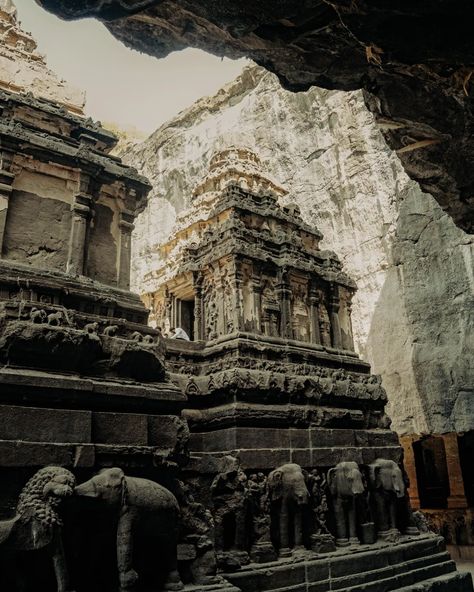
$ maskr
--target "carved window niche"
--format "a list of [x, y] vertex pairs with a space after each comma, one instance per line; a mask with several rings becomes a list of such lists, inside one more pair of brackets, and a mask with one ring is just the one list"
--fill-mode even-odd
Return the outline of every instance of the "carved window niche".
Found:
[[310, 310], [308, 304], [308, 288], [306, 282], [296, 282], [291, 284], [292, 296], [292, 314], [293, 336], [295, 340], [306, 342], [310, 342]]

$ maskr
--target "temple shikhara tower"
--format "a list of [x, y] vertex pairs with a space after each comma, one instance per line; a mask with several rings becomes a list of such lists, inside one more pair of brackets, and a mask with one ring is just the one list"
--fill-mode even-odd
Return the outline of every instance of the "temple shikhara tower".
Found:
[[[195, 189], [190, 209], [178, 217], [176, 230], [161, 250], [163, 264], [150, 275], [157, 289], [140, 297], [129, 290], [132, 231], [135, 217], [144, 209], [151, 186], [143, 176], [111, 154], [117, 139], [99, 124], [82, 116], [82, 107], [64, 95], [55, 100], [24, 93], [20, 84], [11, 91], [8, 80], [0, 85], [0, 496], [0, 590], [8, 592], [137, 592], [186, 589], [193, 592], [363, 592], [397, 591], [472, 592], [471, 575], [458, 573], [443, 543], [410, 508], [401, 446], [385, 412], [386, 395], [380, 381], [354, 351], [351, 324], [351, 300], [356, 287], [333, 252], [320, 249], [321, 233], [304, 223], [296, 207], [278, 205], [286, 190], [265, 174], [258, 157], [245, 148], [231, 147], [212, 157], [208, 174]], [[31, 40], [18, 31], [11, 2], [0, 3], [0, 25], [12, 53], [27, 51], [38, 62]], [[162, 338], [173, 327], [186, 331], [191, 340]]]
[[337, 256], [333, 252], [320, 250], [321, 233], [303, 223], [297, 207], [279, 207], [278, 198], [287, 192], [263, 173], [258, 156], [243, 148], [230, 148], [215, 155], [211, 161], [209, 173], [194, 191], [192, 208], [179, 216], [175, 233], [160, 250], [164, 264], [146, 279], [156, 279], [158, 290], [145, 298], [151, 309], [151, 321], [166, 330], [171, 326], [180, 326], [195, 340], [211, 340], [238, 332], [293, 340], [336, 350], [353, 351], [351, 323], [351, 298], [356, 285], [343, 271]]

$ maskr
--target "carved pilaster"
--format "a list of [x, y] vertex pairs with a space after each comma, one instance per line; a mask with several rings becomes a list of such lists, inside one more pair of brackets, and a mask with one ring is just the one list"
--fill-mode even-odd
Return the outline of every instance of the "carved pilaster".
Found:
[[75, 196], [74, 201], [71, 206], [72, 216], [66, 271], [73, 275], [83, 275], [84, 271], [86, 247], [86, 241], [87, 231], [91, 215], [93, 197], [84, 193], [80, 193]]
[[319, 323], [319, 298], [317, 290], [313, 287], [311, 287], [309, 300], [310, 306], [310, 339], [311, 343], [321, 344], [321, 339]]
[[289, 283], [288, 274], [286, 270], [282, 270], [280, 278], [280, 282], [277, 287], [277, 291], [279, 294], [281, 315], [280, 320], [280, 335], [285, 338], [292, 339], [291, 312], [291, 291]]
[[118, 253], [118, 266], [117, 283], [118, 287], [127, 290], [130, 288], [130, 277], [131, 255], [131, 237], [133, 229], [134, 214], [129, 211], [122, 211], [120, 215], [120, 220], [119, 224], [120, 232], [120, 237]]
[[447, 500], [448, 509], [460, 509], [468, 507], [465, 491], [463, 474], [459, 456], [458, 437], [456, 433], [452, 432], [441, 436], [444, 442], [449, 482], [449, 488], [450, 494]]
[[420, 501], [416, 470], [415, 458], [413, 446], [414, 442], [419, 439], [419, 436], [407, 435], [409, 436], [400, 436], [400, 442], [404, 451], [404, 467], [407, 474], [410, 485], [408, 491], [411, 507], [415, 510], [420, 509]]
[[83, 275], [86, 263], [87, 251], [87, 238], [90, 221], [93, 215], [93, 208], [94, 202], [100, 190], [101, 184], [97, 179], [90, 174], [80, 173], [79, 190], [75, 197], [71, 207], [72, 215], [67, 264], [66, 265], [66, 272], [75, 275]]
[[328, 306], [331, 326], [331, 337], [332, 347], [339, 350], [342, 346], [341, 331], [339, 319], [339, 312], [340, 304], [337, 286], [334, 286], [331, 293]]
[[254, 305], [255, 332], [262, 333], [262, 289], [261, 280], [259, 275], [254, 274], [252, 280], [253, 297]]
[[3, 248], [4, 235], [6, 226], [7, 216], [10, 197], [12, 190], [12, 186], [15, 176], [12, 170], [12, 165], [14, 154], [13, 152], [2, 149], [0, 152], [0, 255], [1, 255]]
[[344, 348], [349, 350], [354, 351], [354, 343], [352, 327], [352, 304], [349, 300], [346, 303], [347, 319], [349, 332], [346, 336], [347, 343], [343, 344]]
[[194, 305], [194, 336], [195, 340], [204, 340], [205, 338], [204, 331], [203, 312], [202, 284], [203, 280], [202, 273], [197, 272], [193, 274], [194, 294], [195, 294]]

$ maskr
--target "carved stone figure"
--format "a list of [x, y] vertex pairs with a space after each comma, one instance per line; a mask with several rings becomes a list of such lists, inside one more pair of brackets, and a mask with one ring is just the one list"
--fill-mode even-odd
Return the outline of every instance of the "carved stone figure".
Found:
[[179, 508], [177, 500], [171, 492], [162, 486], [150, 480], [126, 476], [120, 468], [109, 468], [100, 472], [88, 481], [76, 487], [74, 491], [76, 495], [97, 498], [116, 509], [118, 516], [117, 541], [117, 558], [120, 587], [120, 592], [128, 592], [134, 590], [139, 577], [133, 566], [133, 546], [135, 537], [139, 532], [166, 541], [170, 552], [166, 567], [169, 571], [166, 587], [167, 590], [180, 590], [183, 586], [176, 568], [176, 551]]
[[397, 523], [397, 499], [402, 499], [405, 495], [405, 485], [402, 472], [397, 463], [391, 460], [381, 459], [379, 458], [369, 465], [369, 478], [370, 494], [374, 511], [376, 525], [379, 537], [386, 538], [392, 534], [398, 534]]
[[62, 325], [64, 316], [62, 312], [63, 311], [57, 311], [47, 315], [47, 321], [49, 325], [54, 326], [58, 326]]
[[251, 555], [252, 561], [259, 563], [260, 562], [272, 561], [276, 559], [276, 555], [271, 540], [271, 527], [270, 502], [267, 479], [262, 472], [251, 474], [248, 481], [248, 488], [253, 531], [252, 536]]
[[247, 484], [247, 477], [241, 469], [233, 469], [226, 472], [217, 474], [211, 485], [211, 490], [213, 498], [215, 529], [215, 535], [216, 549], [218, 553], [229, 551], [246, 552], [248, 535], [247, 530], [248, 507]]
[[178, 548], [178, 560], [183, 560], [189, 562], [189, 569], [193, 583], [204, 585], [218, 582], [216, 556], [214, 542], [214, 522], [212, 514], [203, 504], [198, 502], [194, 495], [203, 487], [199, 482], [186, 483], [179, 481], [178, 499], [181, 508], [180, 541]]
[[[47, 548], [52, 556], [57, 586], [57, 592], [67, 592], [69, 588], [68, 575], [64, 555], [61, 531], [62, 522], [57, 512], [57, 507], [63, 498], [72, 495], [75, 482], [74, 475], [62, 467], [48, 466], [40, 470], [27, 482], [20, 495], [14, 518], [0, 522], [0, 553], [5, 550], [12, 551], [29, 551]], [[18, 573], [17, 577], [21, 582], [22, 574]]]
[[84, 331], [85, 332], [91, 336], [96, 336], [98, 333], [99, 325], [97, 322], [93, 322], [85, 325], [83, 329]]
[[301, 548], [303, 545], [303, 535], [302, 514], [303, 508], [309, 503], [309, 495], [303, 472], [300, 466], [294, 463], [289, 463], [283, 465], [271, 472], [268, 476], [268, 487], [272, 504], [277, 506], [278, 518], [280, 556], [290, 555], [290, 544], [293, 543], [294, 548]]
[[339, 463], [328, 471], [327, 478], [329, 487], [332, 497], [332, 503], [335, 517], [336, 529], [336, 544], [339, 546], [346, 546], [350, 544], [355, 544], [359, 542], [356, 532], [356, 520], [355, 503], [356, 497], [364, 492], [364, 488], [362, 476], [357, 463], [350, 461]]
[[116, 325], [108, 325], [108, 326], [104, 328], [103, 333], [104, 335], [109, 336], [115, 336], [118, 330], [118, 326]]
[[130, 340], [137, 342], [142, 342], [143, 340], [143, 336], [139, 331], [135, 331], [129, 336]]
[[42, 309], [39, 309], [35, 307], [31, 309], [30, 314], [30, 320], [34, 323], [38, 323], [40, 324], [44, 322], [47, 316], [46, 312]]

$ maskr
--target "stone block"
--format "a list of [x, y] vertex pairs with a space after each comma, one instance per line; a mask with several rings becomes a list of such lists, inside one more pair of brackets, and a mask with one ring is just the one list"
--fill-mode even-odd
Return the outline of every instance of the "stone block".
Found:
[[330, 577], [329, 565], [329, 561], [314, 562], [308, 563], [307, 568], [307, 582], [319, 582], [323, 580], [328, 580]]
[[308, 449], [301, 449], [297, 450], [291, 449], [291, 462], [298, 464], [304, 468], [308, 468], [312, 467], [312, 451]]
[[236, 447], [240, 449], [250, 449], [262, 447], [265, 448], [290, 448], [290, 435], [288, 429], [266, 428], [253, 428], [237, 427], [232, 429], [235, 434]]
[[372, 448], [370, 447], [361, 449], [362, 453], [362, 461], [364, 464], [368, 464], [379, 458], [396, 461], [397, 463], [401, 461], [402, 453], [402, 448], [397, 446], [386, 446], [384, 447], [376, 447]]
[[93, 441], [98, 444], [113, 444], [148, 445], [148, 436], [147, 419], [146, 415], [134, 414], [94, 412], [92, 419], [92, 429]]
[[18, 440], [32, 442], [78, 443], [91, 443], [91, 413], [87, 411], [54, 409], [0, 405], [0, 440]]
[[355, 442], [354, 431], [349, 429], [335, 429], [311, 428], [310, 431], [311, 445], [314, 447], [323, 447], [346, 446], [354, 446]]
[[256, 470], [260, 469], [265, 470], [271, 470], [283, 464], [291, 462], [291, 451], [288, 449], [262, 449], [258, 450], [238, 450], [236, 453], [241, 462], [242, 469]]
[[61, 466], [70, 467], [74, 465], [75, 449], [73, 445], [42, 443], [42, 444], [26, 442], [0, 441], [0, 466], [5, 467], [40, 467], [52, 464]]
[[290, 446], [292, 449], [297, 448], [309, 448], [311, 444], [310, 443], [310, 435], [309, 430], [305, 429], [297, 429], [293, 428], [289, 430], [289, 436]]
[[329, 467], [333, 466], [342, 461], [353, 461], [359, 464], [362, 464], [362, 449], [353, 447], [351, 448], [318, 448], [312, 450], [312, 460], [311, 462], [312, 466]]
[[182, 420], [175, 416], [171, 415], [165, 415], [161, 416], [148, 416], [148, 441], [149, 445], [156, 446], [160, 448], [168, 448], [173, 449], [176, 445], [179, 435], [183, 425]]

